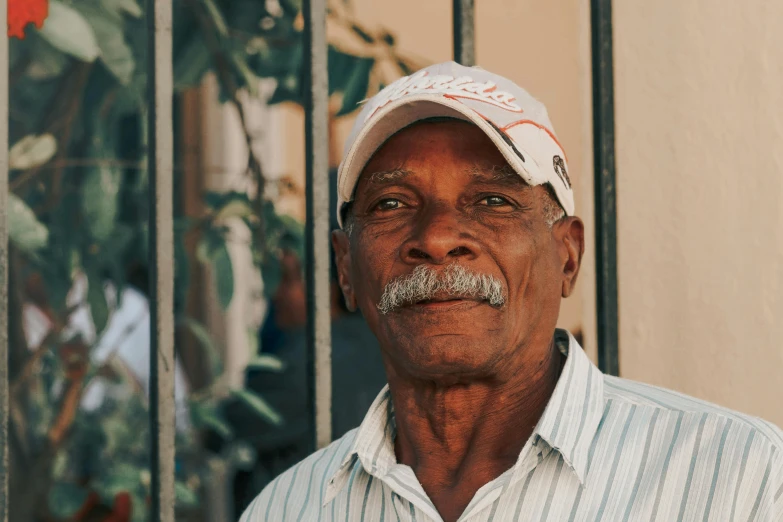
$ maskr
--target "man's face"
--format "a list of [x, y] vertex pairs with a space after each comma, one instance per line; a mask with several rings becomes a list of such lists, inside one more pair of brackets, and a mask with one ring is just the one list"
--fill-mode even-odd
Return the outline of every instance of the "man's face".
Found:
[[[514, 361], [524, 360], [523, 347], [534, 341], [548, 342], [555, 327], [561, 298], [571, 292], [583, 250], [583, 228], [578, 218], [567, 218], [549, 227], [544, 214], [545, 187], [528, 187], [506, 162], [493, 143], [479, 128], [461, 121], [422, 122], [398, 132], [377, 151], [361, 173], [352, 206], [353, 226], [350, 238], [340, 231], [334, 234], [341, 285], [348, 301], [359, 306], [383, 349], [387, 370], [400, 376], [454, 382], [495, 377], [513, 370]], [[428, 278], [418, 278], [413, 287], [403, 278], [424, 270], [437, 277], [455, 273], [454, 265], [490, 284], [466, 293], [451, 285], [440, 285], [422, 301], [414, 289]], [[502, 296], [502, 303], [480, 288], [491, 288]], [[404, 292], [394, 292], [396, 282], [402, 281]]]

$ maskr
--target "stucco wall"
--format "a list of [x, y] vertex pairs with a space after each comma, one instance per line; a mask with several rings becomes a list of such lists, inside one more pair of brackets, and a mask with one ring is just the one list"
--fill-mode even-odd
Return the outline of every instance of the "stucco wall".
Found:
[[657, 0], [614, 1], [617, 134], [621, 371], [623, 376], [666, 386], [783, 424], [783, 132], [783, 2], [776, 0]]
[[[783, 122], [783, 3], [778, 0], [658, 0], [614, 1], [616, 118], [617, 137], [621, 374], [626, 377], [671, 388], [783, 424]], [[477, 63], [511, 78], [547, 104], [555, 127], [567, 150], [577, 196], [577, 210], [587, 224], [588, 248], [576, 296], [564, 303], [561, 325], [584, 330], [587, 353], [595, 359], [590, 53], [588, 0], [483, 0], [477, 4]], [[363, 23], [383, 25], [394, 32], [401, 47], [434, 62], [451, 58], [450, 0], [380, 2], [376, 0], [354, 0], [355, 14]], [[301, 110], [288, 107], [282, 120], [284, 171], [303, 180], [304, 169]], [[348, 133], [349, 118], [336, 127], [341, 140]]]

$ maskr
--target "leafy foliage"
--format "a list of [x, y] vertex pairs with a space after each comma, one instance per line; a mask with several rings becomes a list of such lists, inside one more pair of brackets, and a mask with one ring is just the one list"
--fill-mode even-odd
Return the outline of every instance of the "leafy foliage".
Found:
[[[142, 388], [111, 357], [98, 365], [91, 356], [118, 303], [107, 297], [109, 287], [119, 295], [133, 273], [147, 271], [149, 246], [146, 122], [147, 42], [142, 2], [133, 0], [10, 0], [10, 39], [11, 103], [9, 116], [11, 185], [8, 214], [13, 252], [11, 268], [23, 302], [35, 304], [51, 324], [50, 334], [33, 353], [22, 349], [12, 385], [13, 430], [21, 436], [20, 448], [11, 449], [18, 467], [51, 471], [51, 476], [27, 475], [23, 495], [13, 498], [12, 515], [18, 520], [34, 520], [27, 515], [59, 520], [77, 520], [92, 503], [130, 511], [133, 520], [145, 520], [149, 493], [148, 409]], [[205, 193], [206, 213], [198, 216], [178, 216], [175, 225], [175, 312], [180, 327], [192, 333], [209, 361], [211, 376], [206, 387], [189, 398], [190, 423], [195, 430], [214, 432], [228, 442], [221, 457], [233, 465], [245, 466], [253, 460], [252, 450], [233, 440], [232, 430], [220, 414], [221, 401], [231, 398], [244, 403], [273, 426], [285, 421], [259, 394], [226, 386], [220, 353], [205, 326], [184, 315], [190, 269], [185, 236], [197, 236], [196, 259], [212, 268], [221, 306], [228, 307], [234, 296], [234, 271], [228, 247], [236, 224], [250, 229], [252, 255], [270, 295], [280, 283], [279, 253], [288, 248], [303, 257], [304, 231], [301, 223], [279, 214], [267, 196], [259, 159], [251, 155], [246, 174], [254, 192]], [[303, 102], [304, 44], [299, 0], [174, 0], [174, 79], [176, 92], [198, 85], [209, 71], [217, 73], [223, 101], [233, 102], [242, 113], [239, 91], [255, 94], [260, 78], [274, 79], [276, 87], [268, 103]], [[341, 1], [330, 10], [329, 91], [335, 100], [334, 117], [351, 113], [367, 95], [419, 65], [398, 54], [388, 33], [371, 33], [352, 20]], [[178, 507], [197, 509], [206, 451], [189, 431], [178, 433], [176, 498]], [[109, 394], [97, 411], [85, 412], [78, 407], [84, 389], [98, 377], [127, 392]], [[72, 315], [86, 308], [95, 327], [96, 342], [70, 336], [66, 327]], [[254, 358], [250, 366], [268, 371], [283, 371], [280, 361], [267, 355]], [[78, 278], [87, 282], [82, 303], [71, 302]], [[11, 345], [26, 346], [24, 338], [16, 338]]]

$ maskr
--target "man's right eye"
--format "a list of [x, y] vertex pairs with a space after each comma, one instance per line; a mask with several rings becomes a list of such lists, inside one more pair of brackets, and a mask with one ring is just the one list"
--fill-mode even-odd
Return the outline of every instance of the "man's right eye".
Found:
[[389, 210], [393, 210], [401, 208], [404, 204], [402, 202], [396, 199], [392, 198], [387, 198], [379, 201], [375, 206], [375, 210], [385, 211]]

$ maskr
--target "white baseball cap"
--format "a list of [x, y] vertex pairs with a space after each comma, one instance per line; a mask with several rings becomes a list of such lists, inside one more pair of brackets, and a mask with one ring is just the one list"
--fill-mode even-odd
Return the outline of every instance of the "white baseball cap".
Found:
[[343, 160], [339, 167], [337, 179], [337, 219], [342, 228], [342, 213], [345, 203], [352, 201], [355, 188], [362, 170], [375, 152], [396, 132], [420, 120], [437, 117], [451, 117], [474, 123], [493, 141], [511, 167], [531, 186], [548, 183], [567, 215], [574, 215], [574, 201], [564, 150], [557, 139], [545, 107], [526, 91], [507, 79], [477, 67], [465, 67], [452, 61], [430, 66], [389, 85], [367, 101], [359, 114], [346, 143]]

